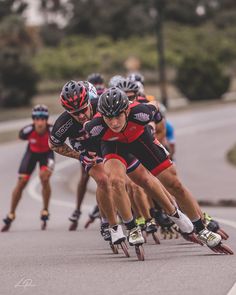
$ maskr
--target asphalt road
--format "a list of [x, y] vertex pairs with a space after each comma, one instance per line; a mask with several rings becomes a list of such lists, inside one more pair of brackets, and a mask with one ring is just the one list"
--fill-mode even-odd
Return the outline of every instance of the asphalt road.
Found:
[[[114, 255], [98, 233], [98, 223], [94, 224], [87, 230], [82, 229], [88, 212], [95, 202], [93, 191], [94, 183], [90, 183], [90, 189], [83, 208], [83, 212], [78, 232], [68, 232], [68, 217], [73, 209], [74, 195], [74, 187], [79, 174], [79, 168], [76, 161], [63, 159], [58, 156], [56, 170], [52, 179], [53, 195], [51, 206], [51, 218], [48, 230], [43, 232], [40, 229], [39, 213], [41, 208], [40, 192], [36, 173], [32, 178], [17, 211], [17, 218], [9, 233], [0, 233], [1, 248], [0, 257], [1, 268], [0, 273], [0, 294], [72, 294], [101, 294], [105, 295], [128, 294], [212, 294], [216, 295], [231, 294], [236, 294], [236, 288], [229, 292], [236, 280], [236, 256], [225, 256], [215, 254], [206, 248], [188, 243], [182, 239], [165, 241], [161, 240], [161, 245], [156, 246], [150, 238], [145, 248], [146, 262], [138, 262], [132, 247], [130, 250], [131, 258], [125, 258], [122, 254]], [[225, 152], [235, 142], [236, 112], [236, 104], [212, 107], [205, 110], [188, 111], [171, 114], [170, 119], [175, 123], [178, 143], [177, 163], [179, 172], [183, 180], [194, 193], [198, 199], [208, 199], [213, 200], [235, 198], [235, 181], [236, 169], [227, 164], [224, 157]], [[10, 195], [17, 176], [16, 172], [25, 147], [25, 143], [17, 142], [0, 146], [1, 187], [0, 212], [2, 218], [8, 212]], [[236, 251], [236, 219], [235, 208], [207, 208], [208, 212], [221, 220], [225, 230], [230, 234], [230, 239], [227, 243]]]

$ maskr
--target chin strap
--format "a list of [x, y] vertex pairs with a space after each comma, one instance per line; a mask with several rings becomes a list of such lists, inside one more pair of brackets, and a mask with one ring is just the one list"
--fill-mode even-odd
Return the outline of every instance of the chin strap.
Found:
[[128, 122], [128, 117], [126, 112], [124, 112], [125, 114], [126, 122], [124, 126], [121, 131], [122, 133], [124, 131], [127, 126]]

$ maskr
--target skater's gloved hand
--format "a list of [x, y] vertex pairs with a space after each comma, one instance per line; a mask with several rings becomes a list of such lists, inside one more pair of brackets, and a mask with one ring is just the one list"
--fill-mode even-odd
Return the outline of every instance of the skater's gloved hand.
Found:
[[79, 157], [79, 160], [82, 164], [87, 166], [90, 167], [94, 166], [97, 162], [97, 158], [96, 153], [90, 152], [84, 152], [86, 153], [81, 153]]

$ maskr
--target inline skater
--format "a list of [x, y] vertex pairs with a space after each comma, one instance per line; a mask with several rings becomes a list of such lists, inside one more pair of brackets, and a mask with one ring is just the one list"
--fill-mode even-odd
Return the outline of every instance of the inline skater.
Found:
[[[165, 107], [161, 104], [154, 100], [150, 102], [144, 93], [140, 97], [140, 92], [138, 82], [142, 81], [142, 84], [144, 80], [135, 74], [130, 79], [124, 80], [117, 84], [117, 87], [126, 93], [130, 101], [136, 101], [136, 102], [153, 104], [155, 107], [159, 108], [161, 113], [164, 120], [163, 120], [157, 124], [151, 121], [152, 132], [156, 139], [163, 144], [169, 153], [169, 157], [173, 160], [175, 149], [175, 140], [173, 132], [173, 128], [170, 128], [170, 123], [165, 119], [166, 111]], [[159, 225], [161, 225], [163, 232], [165, 236], [172, 236], [173, 228], [169, 227], [172, 222], [166, 218], [165, 213], [161, 218], [161, 209], [155, 201], [153, 205], [150, 199], [152, 210], [151, 214], [156, 220]], [[220, 227], [218, 222], [212, 219], [208, 220], [204, 217], [208, 215], [206, 214], [204, 215], [199, 206], [197, 202], [195, 202], [196, 207], [201, 217], [209, 230], [219, 233], [223, 239], [227, 239], [228, 237], [227, 233]], [[170, 235], [166, 233], [168, 226], [170, 229]], [[157, 210], [152, 209], [154, 204]], [[164, 221], [166, 220], [166, 226]]]
[[105, 84], [104, 77], [99, 73], [94, 73], [90, 74], [87, 78], [87, 81], [94, 85], [95, 89], [96, 87], [97, 93], [99, 96], [104, 92], [106, 88], [105, 89]]
[[122, 76], [120, 75], [114, 75], [116, 76], [112, 76], [109, 81], [108, 84], [109, 88], [114, 87], [116, 87], [118, 83], [122, 82], [122, 81], [126, 79]]
[[126, 194], [124, 183], [124, 168], [126, 164], [124, 157], [127, 153], [133, 154], [155, 177], [151, 177], [140, 164], [135, 171], [129, 174], [130, 178], [137, 184], [143, 187], [146, 193], [158, 202], [165, 211], [174, 221], [179, 226], [181, 231], [183, 225], [180, 221], [184, 215], [172, 205], [169, 194], [169, 202], [161, 196], [161, 192], [167, 194], [166, 190], [157, 184], [157, 176], [164, 185], [176, 198], [180, 207], [188, 216], [194, 225], [195, 230], [200, 241], [216, 252], [229, 254], [233, 254], [232, 250], [221, 243], [222, 240], [220, 235], [207, 229], [203, 223], [196, 204], [197, 203], [191, 194], [183, 185], [177, 176], [175, 169], [164, 148], [151, 134], [146, 126], [149, 122], [154, 120], [157, 122], [162, 119], [161, 115], [158, 111], [155, 106], [148, 104], [141, 104], [137, 102], [130, 104], [129, 100], [126, 94], [118, 88], [113, 87], [109, 89], [102, 94], [99, 99], [98, 108], [100, 115], [95, 116], [91, 121], [85, 124], [85, 129], [92, 138], [102, 139], [101, 146], [102, 150], [102, 154], [105, 159], [105, 169], [108, 173], [112, 186], [116, 188], [116, 192], [122, 195]]
[[[88, 181], [89, 179], [89, 175], [85, 170], [83, 166], [81, 164], [80, 174], [80, 178], [77, 186], [76, 201], [76, 208], [73, 212], [69, 219], [71, 222], [70, 227], [69, 225], [69, 230], [72, 231], [76, 230], [78, 226], [78, 222], [81, 215], [81, 206], [85, 196], [87, 188]], [[89, 95], [89, 99], [92, 100], [94, 99], [96, 101], [98, 100], [98, 96], [97, 91], [94, 85], [89, 82], [85, 81], [84, 84], [88, 91]], [[86, 221], [86, 227], [96, 219], [99, 214], [90, 214], [90, 221]], [[98, 211], [95, 212], [98, 213]]]
[[[136, 225], [133, 220], [130, 203], [128, 198], [126, 199], [121, 195], [117, 198], [113, 200], [111, 193], [111, 185], [103, 165], [103, 160], [99, 156], [100, 142], [92, 139], [87, 139], [87, 135], [83, 128], [83, 124], [92, 118], [96, 111], [97, 104], [95, 100], [89, 100], [88, 91], [84, 85], [84, 82], [68, 81], [63, 87], [61, 94], [61, 103], [65, 110], [58, 118], [54, 124], [49, 143], [52, 150], [64, 156], [73, 158], [79, 160], [87, 172], [97, 183], [97, 201], [100, 211], [102, 210], [105, 214], [110, 227], [111, 238], [113, 244], [118, 244], [123, 242], [125, 238], [124, 234], [120, 225], [117, 224], [116, 211], [113, 206], [113, 201], [128, 230], [130, 230], [129, 237], [130, 243], [137, 244], [142, 244], [144, 241], [140, 229]], [[137, 160], [133, 161], [134, 157], [127, 155], [126, 160], [130, 165], [131, 171], [137, 164]], [[66, 144], [65, 142], [68, 137], [73, 144], [73, 148]], [[125, 246], [123, 243], [121, 247]]]
[[51, 126], [48, 122], [49, 115], [48, 108], [44, 105], [36, 105], [32, 111], [32, 124], [26, 126], [20, 130], [19, 135], [20, 139], [28, 141], [27, 149], [24, 155], [19, 168], [19, 176], [18, 181], [13, 191], [12, 196], [10, 211], [4, 220], [4, 225], [1, 231], [8, 231], [12, 223], [16, 216], [15, 213], [17, 206], [22, 196], [22, 194], [29, 180], [32, 173], [35, 169], [37, 163], [39, 163], [40, 169], [39, 175], [42, 187], [43, 208], [41, 212], [42, 229], [46, 229], [46, 224], [49, 217], [48, 208], [51, 194], [50, 179], [54, 166], [54, 153], [50, 149], [48, 145], [48, 141], [51, 129]]

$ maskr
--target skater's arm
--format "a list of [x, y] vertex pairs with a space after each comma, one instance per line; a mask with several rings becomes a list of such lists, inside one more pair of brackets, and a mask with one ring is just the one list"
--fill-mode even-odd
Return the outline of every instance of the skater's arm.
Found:
[[23, 128], [19, 131], [19, 138], [22, 140], [27, 140], [29, 136], [32, 132], [34, 130], [34, 126], [35, 125], [32, 124], [28, 125]]
[[74, 150], [68, 145], [65, 143], [61, 144], [63, 145], [58, 146], [54, 145], [51, 141], [49, 141], [49, 145], [50, 149], [59, 154], [63, 156], [64, 156], [76, 159], [78, 159], [79, 161], [80, 157], [80, 153]]

